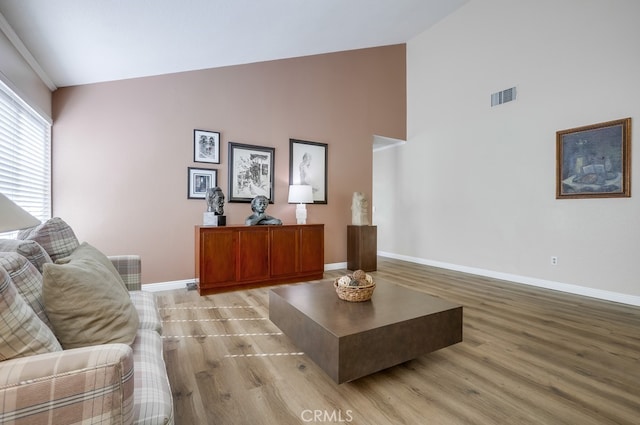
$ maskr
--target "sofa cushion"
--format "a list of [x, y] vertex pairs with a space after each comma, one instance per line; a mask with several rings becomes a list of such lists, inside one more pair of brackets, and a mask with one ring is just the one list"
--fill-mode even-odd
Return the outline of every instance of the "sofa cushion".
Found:
[[105, 344], [14, 359], [0, 363], [0, 423], [18, 425], [55, 424], [83, 424], [88, 425], [133, 424], [134, 367], [132, 347], [124, 344]]
[[21, 255], [14, 252], [0, 252], [0, 266], [7, 271], [19, 293], [33, 310], [40, 320], [41, 320], [50, 328], [52, 327], [44, 309], [42, 294], [42, 275], [31, 262]]
[[57, 259], [55, 264], [67, 264], [73, 260], [86, 259], [95, 260], [107, 268], [113, 275], [116, 281], [118, 281], [126, 291], [126, 286], [123, 280], [115, 266], [107, 256], [91, 245], [86, 242], [82, 242], [69, 256]]
[[73, 259], [66, 264], [45, 264], [43, 276], [43, 294], [45, 309], [56, 335], [65, 349], [105, 343], [124, 343], [129, 345], [133, 342], [139, 323], [139, 318], [126, 290], [121, 283], [116, 280], [112, 272], [99, 262], [90, 258]]
[[125, 283], [125, 285], [129, 291], [136, 291], [141, 290], [141, 257], [138, 255], [127, 254], [129, 255], [113, 255], [107, 256], [112, 263]]
[[19, 231], [17, 238], [23, 240], [32, 240], [38, 242], [50, 256], [53, 261], [71, 254], [79, 245], [78, 239], [70, 226], [59, 217], [54, 217], [35, 227]]
[[7, 252], [15, 252], [27, 258], [37, 269], [41, 274], [43, 264], [52, 262], [50, 257], [41, 245], [39, 245], [36, 241], [30, 240], [6, 239], [0, 239], [0, 251]]
[[143, 291], [130, 291], [129, 294], [132, 301], [137, 311], [139, 319], [139, 329], [143, 329], [152, 330], [162, 335], [162, 322], [156, 303], [154, 293]]
[[156, 332], [152, 330], [140, 329], [132, 347], [134, 359], [134, 380], [135, 384], [134, 399], [134, 423], [157, 424], [173, 424], [173, 400], [163, 356], [163, 348], [162, 337]]
[[16, 289], [9, 275], [5, 269], [0, 266], [0, 361], [25, 356], [63, 350], [52, 332], [36, 315]]

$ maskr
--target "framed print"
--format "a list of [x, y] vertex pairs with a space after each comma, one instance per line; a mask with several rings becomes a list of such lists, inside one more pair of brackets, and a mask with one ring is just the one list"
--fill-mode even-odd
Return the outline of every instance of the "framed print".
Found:
[[213, 163], [220, 164], [220, 134], [221, 133], [195, 129], [194, 134], [193, 146], [194, 152], [194, 162], [209, 163]]
[[205, 199], [208, 188], [217, 187], [217, 170], [211, 169], [205, 169], [188, 167], [188, 199]]
[[297, 185], [301, 184], [312, 185], [313, 193], [314, 204], [327, 204], [327, 167], [328, 145], [323, 143], [290, 139], [290, 162], [289, 166], [290, 170], [289, 183]]
[[618, 120], [606, 122], [556, 132], [556, 199], [573, 198], [581, 198], [630, 197], [630, 167], [631, 117]]
[[258, 146], [229, 142], [229, 194], [228, 198], [229, 202], [250, 202], [255, 196], [262, 195], [269, 199], [269, 203], [273, 203], [274, 197], [274, 158], [275, 148]]

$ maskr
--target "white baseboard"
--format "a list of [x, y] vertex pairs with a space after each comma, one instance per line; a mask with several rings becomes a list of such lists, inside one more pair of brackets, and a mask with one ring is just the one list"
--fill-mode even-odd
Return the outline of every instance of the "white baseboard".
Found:
[[523, 284], [585, 296], [598, 299], [616, 302], [636, 306], [640, 306], [640, 296], [637, 296], [575, 285], [523, 276], [470, 267], [418, 258], [386, 252], [378, 251], [377, 255], [435, 267], [457, 271]]
[[163, 282], [146, 284], [142, 284], [142, 290], [152, 292], [164, 291], [178, 289], [186, 289], [187, 284], [195, 282], [195, 279], [186, 279], [188, 280], [183, 280]]
[[326, 271], [342, 269], [346, 269], [347, 267], [347, 262], [342, 262], [340, 263], [335, 263], [325, 264], [324, 269]]
[[[195, 282], [195, 279], [189, 279], [185, 280], [162, 282], [146, 284], [142, 285], [142, 289], [146, 291], [152, 292], [165, 291], [179, 289], [186, 289], [187, 284]], [[346, 262], [342, 263], [337, 263], [325, 264], [324, 269], [325, 271], [329, 270], [333, 270], [342, 269], [347, 267], [347, 263]]]
[[[425, 265], [489, 277], [501, 280], [575, 294], [603, 300], [636, 306], [640, 306], [640, 296], [637, 296], [558, 282], [511, 274], [447, 263], [391, 253], [378, 250], [377, 255]], [[193, 283], [195, 279], [182, 280], [145, 284], [141, 288], [146, 291], [153, 292], [181, 289], [186, 289], [188, 283]], [[324, 271], [343, 269], [347, 268], [347, 262], [335, 263], [325, 264]]]

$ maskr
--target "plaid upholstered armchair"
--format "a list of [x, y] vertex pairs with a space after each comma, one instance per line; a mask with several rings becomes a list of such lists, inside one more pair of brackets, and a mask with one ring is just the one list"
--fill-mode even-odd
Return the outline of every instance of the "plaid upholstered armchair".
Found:
[[0, 423], [25, 424], [53, 423], [58, 424], [173, 424], [172, 398], [163, 357], [161, 333], [162, 327], [153, 293], [141, 291], [141, 259], [134, 255], [107, 257], [88, 244], [80, 244], [71, 230], [62, 220], [54, 218], [36, 228], [34, 232], [20, 234], [21, 240], [0, 239]]

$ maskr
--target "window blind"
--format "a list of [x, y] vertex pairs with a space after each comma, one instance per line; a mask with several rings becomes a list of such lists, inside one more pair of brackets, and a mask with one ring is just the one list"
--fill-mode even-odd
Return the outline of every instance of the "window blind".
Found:
[[51, 124], [31, 108], [14, 93], [4, 82], [0, 81], [0, 191], [35, 217], [43, 221], [51, 218]]

